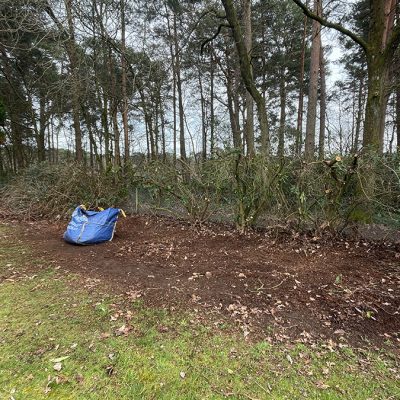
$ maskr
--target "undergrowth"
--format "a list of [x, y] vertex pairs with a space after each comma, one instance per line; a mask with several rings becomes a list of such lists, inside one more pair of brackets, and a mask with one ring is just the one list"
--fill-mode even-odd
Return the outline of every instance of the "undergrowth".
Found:
[[[297, 230], [304, 230], [340, 232], [351, 224], [369, 222], [381, 223], [400, 229], [400, 165], [397, 157], [350, 156], [343, 158], [337, 155], [323, 161], [306, 162], [301, 159], [286, 159], [266, 158], [258, 155], [250, 159], [233, 150], [203, 161], [153, 161], [136, 166], [132, 165], [125, 172], [109, 170], [97, 171], [75, 163], [54, 165], [45, 163], [32, 166], [16, 177], [0, 191], [1, 204], [0, 209], [5, 215], [19, 215], [30, 218], [68, 216], [73, 208], [83, 203], [89, 206], [123, 206], [136, 211], [143, 209], [159, 212], [167, 212], [178, 217], [185, 217], [196, 223], [219, 219], [235, 224], [241, 232], [262, 222], [266, 224], [278, 221], [280, 225], [286, 224]], [[366, 184], [370, 184], [373, 176], [373, 188], [366, 189]]]
[[66, 218], [77, 205], [84, 204], [91, 207], [119, 205], [128, 195], [126, 184], [122, 181], [117, 173], [111, 170], [99, 172], [76, 163], [55, 164], [41, 163], [30, 167], [12, 180], [0, 192], [2, 204], [0, 208], [4, 214], [14, 217], [31, 218], [42, 218], [51, 217]]

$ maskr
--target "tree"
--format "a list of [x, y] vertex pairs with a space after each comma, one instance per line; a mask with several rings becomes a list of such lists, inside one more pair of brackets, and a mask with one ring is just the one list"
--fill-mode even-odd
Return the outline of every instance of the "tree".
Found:
[[385, 107], [382, 107], [385, 95], [385, 84], [387, 77], [388, 69], [392, 62], [396, 50], [400, 43], [400, 23], [394, 23], [396, 6], [396, 0], [370, 0], [370, 6], [368, 36], [365, 38], [346, 28], [340, 24], [331, 22], [313, 12], [300, 0], [292, 0], [302, 9], [305, 14], [323, 25], [336, 30], [349, 37], [361, 47], [365, 53], [368, 73], [368, 91], [365, 112], [365, 118], [363, 142], [364, 147], [376, 151], [382, 151], [383, 145], [381, 134], [382, 130], [382, 124], [384, 120]]
[[321, 44], [319, 64], [320, 76], [320, 123], [319, 136], [318, 155], [319, 160], [323, 160], [325, 156], [325, 146], [326, 114], [326, 70], [324, 53], [324, 49]]
[[[308, 94], [308, 104], [305, 143], [305, 157], [310, 160], [314, 158], [315, 148], [315, 134], [317, 110], [318, 90], [318, 79], [320, 68], [321, 37], [320, 30], [320, 23], [314, 18], [312, 25], [312, 40], [311, 53], [310, 74], [310, 78]], [[320, 18], [322, 14], [322, 7], [321, 0], [314, 0], [314, 13]]]
[[73, 112], [73, 122], [75, 134], [75, 153], [77, 161], [83, 161], [82, 136], [80, 121], [80, 111], [81, 107], [80, 100], [80, 85], [78, 59], [77, 46], [75, 39], [75, 33], [73, 9], [73, 0], [64, 0], [64, 4], [67, 16], [67, 28], [64, 27], [53, 11], [49, 3], [45, 4], [44, 9], [45, 11], [54, 22], [59, 32], [59, 34], [63, 42], [68, 55], [71, 81], [71, 92]]
[[[255, 152], [254, 145], [254, 115], [253, 111], [254, 105], [254, 101], [252, 96], [248, 89], [246, 90], [245, 105], [246, 114], [245, 131], [244, 129], [247, 149], [247, 153], [249, 156], [253, 156]], [[244, 36], [244, 43], [246, 51], [250, 60], [251, 60], [252, 56], [253, 39], [252, 34], [252, 4], [251, 0], [243, 0], [243, 14]], [[253, 80], [253, 68], [250, 62], [250, 70], [249, 72]]]
[[271, 143], [275, 144], [277, 140], [277, 152], [280, 159], [286, 153], [295, 152], [295, 148], [298, 137], [295, 124], [296, 100], [297, 95], [303, 86], [304, 72], [302, 76], [299, 61], [303, 52], [309, 64], [309, 49], [304, 49], [303, 44], [297, 39], [304, 34], [304, 23], [303, 16], [298, 7], [290, 1], [278, 1], [256, 3], [253, 9], [253, 32], [254, 36], [253, 55], [253, 60], [254, 79], [263, 96], [268, 102]]
[[226, 13], [226, 18], [232, 30], [240, 65], [240, 70], [242, 78], [246, 88], [249, 92], [254, 100], [257, 106], [258, 115], [260, 127], [261, 145], [261, 152], [266, 155], [269, 154], [270, 148], [269, 126], [265, 102], [265, 100], [260, 93], [255, 84], [252, 72], [251, 61], [245, 45], [241, 26], [240, 26], [235, 8], [232, 0], [221, 0]]
[[125, 164], [129, 163], [129, 139], [128, 116], [128, 108], [127, 87], [126, 52], [126, 38], [125, 15], [126, 9], [125, 4], [125, 0], [120, 0], [121, 27], [121, 60], [122, 82], [121, 86], [122, 88], [122, 116], [124, 135], [124, 150]]

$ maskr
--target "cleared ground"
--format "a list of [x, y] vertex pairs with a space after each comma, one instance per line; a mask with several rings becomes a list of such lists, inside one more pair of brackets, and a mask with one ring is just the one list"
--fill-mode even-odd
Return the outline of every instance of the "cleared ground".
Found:
[[365, 242], [327, 241], [322, 238], [271, 238], [262, 233], [253, 233], [243, 236], [230, 229], [219, 226], [196, 228], [172, 219], [149, 217], [132, 217], [119, 220], [117, 234], [113, 242], [90, 247], [70, 246], [61, 239], [66, 224], [54, 225], [44, 223], [19, 227], [25, 241], [45, 263], [57, 264], [61, 272], [79, 273], [86, 280], [99, 279], [99, 284], [107, 284], [114, 293], [130, 293], [144, 300], [146, 304], [165, 309], [176, 307], [197, 311], [201, 314], [211, 314], [232, 320], [247, 334], [265, 338], [273, 327], [276, 334], [282, 333], [293, 338], [311, 335], [316, 338], [330, 338], [360, 344], [365, 341], [380, 345], [389, 339], [398, 345], [400, 341], [400, 246], [371, 245]]
[[64, 224], [8, 223], [1, 226], [0, 289], [0, 396], [17, 399], [34, 398], [76, 398], [193, 399], [197, 398], [274, 399], [314, 398], [329, 399], [387, 399], [400, 397], [398, 356], [400, 323], [399, 318], [400, 250], [394, 246], [338, 241], [330, 244], [319, 238], [272, 238], [261, 232], [242, 236], [229, 229], [218, 226], [195, 228], [177, 221], [152, 217], [131, 217], [118, 223], [118, 233], [113, 242], [97, 246], [83, 247], [71, 246], [61, 240]]

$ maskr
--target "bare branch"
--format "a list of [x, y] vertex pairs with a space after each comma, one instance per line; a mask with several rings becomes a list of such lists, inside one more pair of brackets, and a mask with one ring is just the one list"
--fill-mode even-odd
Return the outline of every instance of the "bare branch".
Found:
[[202, 42], [201, 47], [201, 54], [203, 54], [204, 47], [210, 42], [214, 40], [220, 33], [222, 28], [225, 27], [231, 28], [230, 27], [230, 25], [226, 24], [220, 24], [215, 34], [210, 38], [209, 38]]

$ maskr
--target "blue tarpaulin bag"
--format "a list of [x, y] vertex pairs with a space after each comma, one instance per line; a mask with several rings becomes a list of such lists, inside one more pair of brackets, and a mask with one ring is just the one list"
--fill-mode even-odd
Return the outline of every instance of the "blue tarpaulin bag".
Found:
[[70, 243], [84, 245], [94, 244], [112, 240], [114, 235], [117, 221], [120, 213], [124, 214], [123, 210], [116, 208], [110, 208], [100, 211], [92, 211], [88, 210], [83, 206], [78, 206], [73, 213], [71, 219], [63, 236], [64, 240]]

